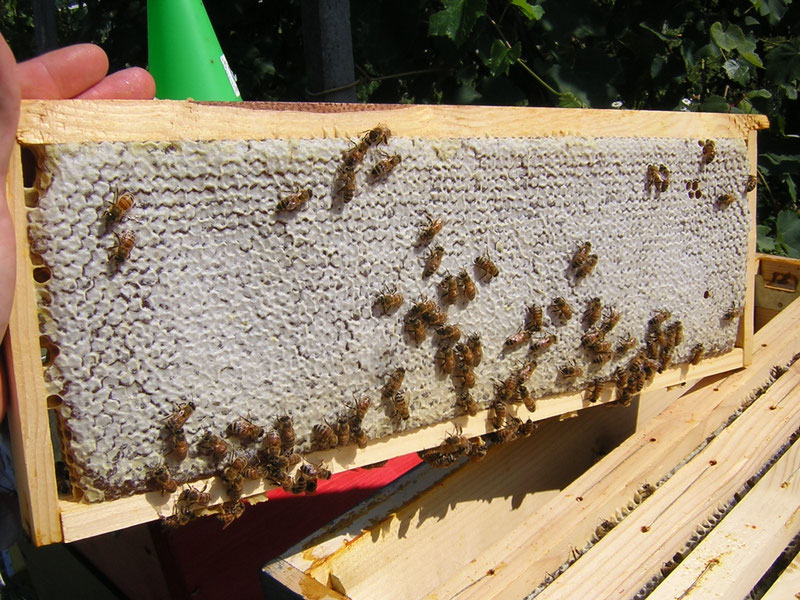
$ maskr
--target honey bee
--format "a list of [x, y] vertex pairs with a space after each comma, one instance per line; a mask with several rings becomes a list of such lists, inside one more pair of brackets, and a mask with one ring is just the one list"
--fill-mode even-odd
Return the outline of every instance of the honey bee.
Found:
[[518, 379], [512, 375], [501, 382], [495, 384], [495, 397], [501, 401], [508, 402], [516, 395], [519, 383]]
[[184, 431], [175, 431], [170, 433], [167, 439], [168, 449], [169, 447], [168, 454], [170, 454], [178, 461], [182, 461], [187, 457], [189, 448]]
[[596, 354], [611, 354], [611, 343], [604, 340], [601, 340], [587, 346], [588, 350]]
[[136, 241], [136, 234], [131, 230], [126, 230], [120, 235], [114, 232], [117, 242], [116, 246], [111, 248], [110, 259], [112, 261], [118, 266], [129, 259], [132, 250]]
[[336, 447], [338, 443], [338, 439], [332, 427], [326, 423], [321, 424], [315, 424], [312, 429], [311, 436], [312, 451], [325, 450]]
[[683, 333], [683, 326], [681, 321], [675, 321], [667, 326], [664, 333], [667, 338], [667, 345], [674, 347], [681, 344], [684, 338]]
[[396, 416], [404, 420], [408, 420], [410, 415], [409, 410], [408, 404], [402, 391], [397, 391], [394, 395], [392, 400]]
[[614, 372], [612, 377], [618, 389], [623, 389], [627, 387], [629, 379], [629, 370], [622, 367], [618, 367]]
[[238, 500], [226, 502], [222, 505], [222, 512], [217, 515], [217, 517], [223, 524], [222, 530], [227, 528], [232, 523], [242, 515], [245, 509], [245, 504]]
[[245, 479], [254, 481], [260, 479], [262, 476], [261, 470], [256, 466], [248, 464], [241, 470], [241, 476]]
[[362, 163], [366, 155], [368, 149], [368, 145], [363, 143], [356, 144], [351, 148], [343, 152], [343, 157], [342, 170], [354, 171], [356, 167]]
[[391, 311], [395, 310], [403, 304], [404, 300], [403, 295], [397, 292], [395, 287], [391, 290], [388, 290], [380, 294], [377, 298], [375, 304], [382, 310], [382, 314], [386, 315]]
[[272, 457], [280, 455], [282, 451], [280, 434], [275, 430], [271, 430], [266, 431], [265, 442], [265, 450], [267, 455]]
[[470, 450], [468, 453], [470, 460], [477, 461], [483, 459], [486, 455], [488, 451], [488, 446], [483, 440], [480, 436], [470, 439]]
[[597, 348], [599, 344], [603, 343], [605, 337], [605, 333], [603, 330], [595, 329], [590, 329], [581, 336], [581, 346], [590, 349]]
[[538, 365], [537, 360], [530, 359], [525, 361], [522, 366], [515, 372], [515, 377], [519, 385], [520, 384], [527, 382]]
[[445, 348], [439, 348], [435, 355], [436, 362], [442, 372], [446, 374], [451, 374], [455, 367], [456, 362], [455, 353], [452, 347], [447, 347]]
[[333, 474], [329, 469], [325, 467], [323, 463], [320, 463], [315, 466], [318, 479], [326, 480], [330, 480]]
[[284, 415], [276, 418], [275, 425], [280, 436], [282, 451], [285, 454], [291, 454], [293, 450], [296, 439], [292, 417], [288, 415]]
[[468, 348], [471, 350], [473, 359], [472, 362], [472, 366], [475, 367], [479, 366], [482, 360], [482, 343], [480, 337], [477, 333], [472, 333], [468, 338], [466, 343]]
[[626, 353], [632, 349], [636, 344], [636, 339], [629, 334], [618, 342], [616, 347], [614, 351], [617, 356], [622, 355]]
[[702, 146], [702, 164], [706, 165], [713, 161], [716, 156], [716, 146], [713, 140], [708, 139], [704, 141], [698, 141], [698, 145]]
[[519, 385], [517, 391], [517, 396], [522, 402], [525, 406], [528, 411], [533, 412], [536, 410], [536, 406], [534, 398], [531, 396], [530, 392], [525, 385]]
[[705, 353], [704, 345], [702, 343], [698, 343], [691, 349], [689, 360], [690, 364], [694, 365], [698, 365], [702, 359]]
[[439, 338], [439, 342], [442, 347], [453, 345], [460, 339], [462, 334], [460, 328], [456, 325], [445, 325], [436, 329], [436, 333]]
[[645, 182], [646, 188], [649, 193], [654, 187], [657, 192], [662, 191], [663, 182], [660, 170], [657, 166], [650, 164], [647, 168]]
[[371, 400], [367, 395], [357, 399], [354, 394], [354, 414], [351, 422], [351, 426], [354, 424], [360, 424], [366, 416], [366, 413], [371, 404]]
[[334, 195], [341, 198], [343, 203], [348, 203], [354, 198], [356, 190], [356, 174], [354, 168], [342, 167], [337, 173], [336, 180], [334, 184], [336, 189]]
[[518, 438], [517, 433], [515, 428], [511, 427], [507, 427], [498, 430], [492, 433], [492, 440], [497, 444], [505, 444]]
[[443, 303], [447, 305], [452, 305], [458, 300], [459, 294], [459, 289], [458, 280], [452, 275], [446, 274], [439, 284], [439, 290]]
[[350, 417], [344, 416], [340, 416], [337, 420], [334, 431], [338, 440], [338, 446], [346, 446], [350, 443], [351, 435]]
[[169, 494], [173, 493], [177, 490], [178, 486], [177, 482], [172, 477], [167, 466], [165, 465], [161, 465], [149, 471], [148, 478], [150, 489], [155, 489], [161, 491], [162, 495], [166, 493]]
[[748, 175], [745, 185], [745, 192], [747, 193], [751, 192], [756, 189], [757, 185], [757, 177], [754, 175]]
[[602, 300], [598, 297], [594, 297], [588, 302], [587, 307], [582, 316], [582, 321], [587, 327], [591, 327], [598, 321], [599, 321], [602, 315]]
[[351, 424], [351, 431], [352, 435], [356, 441], [358, 448], [362, 449], [366, 447], [368, 443], [369, 439], [366, 433], [362, 427], [360, 423], [358, 424]]
[[464, 296], [467, 300], [472, 301], [476, 298], [477, 293], [477, 289], [474, 282], [466, 270], [462, 270], [458, 276], [458, 281], [459, 287]]
[[488, 251], [486, 254], [476, 257], [474, 264], [480, 273], [483, 280], [488, 282], [490, 281], [499, 274], [499, 269], [489, 256]]
[[426, 339], [427, 333], [425, 325], [421, 319], [417, 318], [406, 318], [404, 325], [404, 329], [416, 344], [420, 344]]
[[276, 210], [280, 212], [289, 212], [296, 211], [303, 207], [312, 196], [312, 192], [308, 189], [304, 189], [280, 200], [276, 206]]
[[509, 350], [515, 349], [524, 344], [529, 342], [531, 336], [531, 332], [523, 328], [518, 330], [518, 331], [507, 338], [504, 343], [504, 349]]
[[531, 419], [529, 418], [523, 423], [520, 421], [516, 431], [519, 436], [528, 437], [538, 428], [538, 424]]
[[575, 275], [577, 279], [582, 279], [586, 277], [592, 273], [597, 264], [598, 260], [598, 255], [592, 254], [586, 258], [585, 262], [575, 269]]
[[229, 424], [227, 431], [228, 435], [238, 438], [241, 442], [246, 444], [255, 442], [262, 436], [264, 432], [263, 428], [252, 423], [240, 416], [239, 419]]
[[723, 320], [728, 321], [732, 321], [739, 317], [742, 313], [742, 308], [737, 307], [735, 303], [732, 303], [730, 308], [726, 310], [723, 316]]
[[543, 317], [543, 311], [541, 306], [535, 303], [533, 303], [526, 308], [526, 314], [523, 328], [530, 332], [537, 332], [542, 329]]
[[382, 396], [385, 399], [391, 399], [395, 397], [403, 382], [405, 374], [405, 370], [403, 367], [399, 367], [393, 371], [383, 389]]
[[477, 403], [468, 391], [463, 391], [458, 396], [456, 400], [456, 406], [460, 408], [470, 416], [475, 416], [477, 413], [479, 408]]
[[571, 363], [570, 364], [562, 365], [558, 367], [558, 371], [561, 377], [565, 379], [571, 379], [579, 377], [583, 374], [583, 370], [579, 367]]
[[196, 516], [193, 510], [188, 507], [175, 505], [173, 514], [168, 517], [160, 517], [164, 525], [169, 528], [175, 528], [186, 525], [193, 520]]
[[210, 456], [217, 462], [226, 456], [228, 452], [228, 444], [219, 436], [208, 431], [201, 439], [198, 445], [198, 450], [200, 454]]
[[648, 323], [650, 327], [656, 327], [662, 324], [671, 317], [670, 311], [666, 310], [658, 310]]
[[401, 163], [401, 158], [398, 154], [382, 159], [374, 165], [370, 171], [370, 177], [374, 180], [387, 177], [392, 170]]
[[600, 366], [605, 364], [610, 361], [613, 357], [613, 353], [609, 351], [602, 351], [596, 352], [592, 360], [592, 364], [596, 366]]
[[378, 124], [376, 127], [368, 131], [362, 140], [362, 144], [367, 147], [371, 147], [386, 143], [391, 135], [391, 131], [383, 124]]
[[735, 201], [735, 197], [731, 194], [723, 194], [718, 197], [716, 201], [716, 205], [721, 208], [726, 208], [732, 205]]
[[554, 334], [548, 334], [531, 342], [529, 349], [530, 353], [538, 353], [543, 351], [551, 347], [557, 340], [557, 336]]
[[474, 357], [473, 353], [471, 349], [467, 344], [463, 343], [459, 343], [455, 349], [455, 353], [459, 358], [459, 360], [463, 361], [467, 366], [471, 367], [475, 366], [474, 363]]
[[442, 246], [436, 246], [431, 252], [428, 257], [425, 264], [422, 275], [425, 278], [429, 277], [435, 273], [440, 267], [445, 251]]
[[241, 498], [243, 491], [243, 477], [240, 470], [229, 464], [220, 475], [220, 477], [225, 485], [228, 496], [235, 501]]
[[501, 429], [505, 422], [507, 414], [507, 408], [506, 403], [502, 400], [495, 398], [492, 402], [491, 407], [493, 415], [491, 423], [494, 429]]
[[437, 309], [432, 312], [422, 316], [422, 320], [427, 326], [433, 328], [437, 328], [445, 324], [447, 320], [447, 313], [443, 312]]
[[563, 297], [557, 297], [552, 301], [551, 307], [563, 324], [570, 320], [573, 314], [572, 309]]
[[574, 254], [571, 260], [570, 265], [573, 269], [577, 269], [585, 263], [591, 250], [592, 246], [590, 242], [584, 242]]
[[671, 175], [669, 170], [665, 165], [661, 164], [658, 169], [661, 181], [660, 187], [660, 191], [663, 192], [667, 190], [671, 180]]
[[428, 245], [441, 230], [444, 224], [443, 220], [439, 218], [433, 219], [427, 217], [429, 222], [420, 234], [416, 244], [418, 247]]
[[192, 486], [190, 486], [182, 491], [178, 498], [178, 503], [181, 503], [187, 506], [201, 507], [205, 507], [209, 505], [211, 501], [211, 494], [205, 491], [205, 486], [203, 492]]
[[169, 416], [166, 420], [166, 428], [171, 432], [176, 433], [181, 431], [185, 423], [194, 411], [196, 407], [193, 402], [190, 401], [185, 404], [180, 405], [178, 410]]
[[103, 215], [106, 229], [120, 222], [123, 218], [134, 205], [134, 196], [129, 192], [125, 192], [120, 195], [115, 192], [115, 197], [113, 201], [106, 210]]
[[461, 386], [465, 388], [470, 389], [474, 387], [476, 382], [474, 372], [463, 360], [458, 360], [453, 372], [454, 379], [455, 379], [461, 382]]
[[608, 333], [614, 328], [619, 321], [621, 317], [620, 313], [612, 308], [608, 308], [608, 315], [604, 318], [599, 327], [599, 330]]

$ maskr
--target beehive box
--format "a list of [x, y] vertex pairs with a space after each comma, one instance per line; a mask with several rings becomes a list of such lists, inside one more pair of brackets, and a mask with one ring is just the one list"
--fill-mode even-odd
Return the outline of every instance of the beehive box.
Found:
[[[492, 450], [481, 463], [466, 462], [444, 475], [426, 466], [404, 476], [377, 497], [348, 512], [265, 566], [262, 579], [269, 598], [369, 598], [382, 597], [471, 599], [574, 598], [793, 598], [800, 587], [797, 578], [800, 495], [796, 479], [800, 464], [800, 370], [799, 301], [795, 300], [754, 335], [755, 353], [750, 368], [728, 375], [705, 378], [693, 387], [650, 392], [641, 397], [635, 434], [597, 456], [596, 441], [621, 428], [607, 423], [629, 420], [631, 408], [592, 408], [566, 423], [547, 421], [533, 437]], [[765, 256], [763, 272], [791, 273], [797, 267]]]
[[[223, 468], [199, 452], [198, 442], [208, 433], [224, 436], [242, 419], [269, 429], [282, 415], [293, 418], [299, 452], [335, 471], [438, 445], [455, 427], [472, 437], [502, 428], [493, 406], [499, 388], [527, 370], [528, 402], [511, 402], [510, 415], [535, 421], [616, 399], [609, 379], [617, 367], [628, 368], [645, 342], [653, 315], [670, 313], [662, 325], [684, 332], [648, 385], [655, 389], [748, 364], [752, 350], [752, 282], [754, 271], [754, 196], [748, 183], [755, 170], [755, 132], [767, 122], [758, 116], [462, 107], [375, 107], [343, 111], [329, 107], [218, 106], [189, 103], [74, 102], [25, 102], [18, 137], [24, 156], [34, 155], [36, 168], [14, 162], [10, 196], [17, 226], [20, 276], [11, 331], [17, 469], [29, 486], [22, 503], [38, 542], [84, 537], [170, 514], [174, 497], [152, 490], [152, 471], [166, 463], [177, 483], [202, 482]], [[319, 451], [312, 428], [352, 417], [354, 401], [364, 397], [372, 403], [360, 424], [370, 442]], [[416, 322], [422, 313], [439, 315], [464, 338], [475, 332], [483, 342], [483, 361], [472, 369], [462, 357], [455, 372], [446, 367], [455, 332]], [[591, 299], [601, 298], [608, 347], [591, 352], [582, 341], [591, 328], [582, 317]], [[51, 407], [69, 474], [69, 495], [56, 494], [47, 407]], [[190, 449], [184, 461], [171, 454], [169, 417], [191, 402], [196, 408], [181, 428]], [[344, 159], [356, 149], [365, 156], [355, 167], [354, 198], [346, 202], [341, 187]], [[119, 223], [110, 223], [104, 213], [128, 192], [134, 203]], [[443, 282], [464, 273], [475, 285], [475, 298]], [[255, 460], [258, 446], [226, 438], [231, 451]], [[404, 368], [401, 396], [385, 394], [391, 375]], [[479, 409], [469, 416], [456, 400], [468, 390]], [[245, 496], [261, 495], [271, 484], [253, 480], [242, 490]], [[378, 298], [400, 294], [404, 303], [387, 311]], [[386, 140], [364, 136], [380, 124], [392, 131]], [[528, 314], [532, 304], [543, 308], [541, 329]], [[311, 196], [300, 210], [286, 210], [300, 193]], [[215, 503], [225, 499], [224, 487], [210, 479]], [[557, 340], [549, 349], [527, 349], [550, 335]], [[422, 232], [439, 220], [442, 228], [430, 240]], [[708, 358], [689, 365], [699, 343]], [[572, 317], [558, 307], [558, 297], [571, 307]], [[441, 247], [441, 265], [427, 267]], [[600, 381], [596, 399], [585, 390]], [[491, 279], [485, 259], [498, 268]], [[633, 346], [614, 352], [628, 338]]]

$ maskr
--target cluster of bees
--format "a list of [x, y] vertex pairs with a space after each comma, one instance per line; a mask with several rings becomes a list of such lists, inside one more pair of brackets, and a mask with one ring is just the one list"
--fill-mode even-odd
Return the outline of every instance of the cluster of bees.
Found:
[[[229, 424], [223, 437], [211, 432], [204, 433], [197, 445], [197, 454], [205, 457], [215, 465], [215, 472], [225, 488], [228, 499], [215, 509], [224, 529], [244, 513], [245, 504], [242, 500], [244, 481], [265, 479], [292, 494], [312, 494], [316, 492], [318, 480], [331, 478], [331, 471], [321, 464], [315, 465], [305, 462], [295, 451], [296, 438], [292, 417], [285, 415], [276, 419], [274, 429], [267, 430], [242, 417]], [[200, 516], [210, 512], [211, 494], [190, 486], [180, 492], [172, 515], [162, 518], [167, 526], [181, 526]], [[188, 445], [183, 434], [183, 427], [195, 409], [194, 403], [189, 402], [180, 406], [164, 420], [169, 453], [177, 462], [185, 459], [188, 454]], [[172, 476], [167, 465], [161, 464], [149, 470], [147, 478], [148, 489], [166, 494], [176, 493], [179, 485]], [[350, 420], [350, 427], [357, 430], [370, 403], [362, 401], [356, 403], [355, 413]], [[226, 438], [235, 438], [241, 451], [236, 453]], [[178, 450], [171, 440], [179, 433], [183, 442]], [[316, 430], [312, 435], [315, 444], [320, 442], [319, 434]], [[343, 436], [333, 444], [348, 443], [347, 437]], [[300, 464], [292, 476], [291, 470]]]
[[[382, 123], [365, 133], [363, 138], [344, 154], [342, 162], [337, 171], [334, 183], [334, 197], [339, 198], [344, 203], [349, 203], [356, 194], [356, 173], [358, 168], [363, 162], [369, 150], [387, 142], [391, 134], [390, 130]], [[372, 181], [376, 181], [388, 175], [401, 161], [401, 156], [392, 154], [381, 159], [370, 169], [369, 176]]]

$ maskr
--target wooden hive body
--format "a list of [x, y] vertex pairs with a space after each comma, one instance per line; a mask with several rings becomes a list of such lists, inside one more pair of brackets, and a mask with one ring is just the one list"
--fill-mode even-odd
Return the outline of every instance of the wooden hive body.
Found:
[[[583, 388], [628, 362], [635, 352], [592, 367], [592, 354], [580, 349], [585, 302], [597, 294], [624, 316], [614, 344], [627, 332], [642, 346], [649, 318], [667, 307], [684, 326], [686, 341], [677, 344], [673, 363], [652, 379], [649, 389], [657, 389], [749, 364], [752, 349], [752, 283], [754, 268], [754, 195], [744, 188], [755, 167], [755, 133], [766, 121], [752, 116], [461, 107], [387, 107], [339, 112], [323, 106], [304, 111], [261, 106], [225, 107], [187, 103], [25, 102], [18, 140], [39, 158], [37, 180], [25, 182], [20, 161], [13, 163], [9, 194], [17, 225], [20, 278], [11, 328], [16, 452], [23, 481], [36, 471], [47, 475], [28, 490], [23, 505], [38, 542], [75, 539], [170, 514], [175, 498], [147, 490], [152, 469], [165, 460], [181, 484], [213, 476], [220, 469], [195, 452], [203, 433], [224, 433], [231, 423], [244, 417], [267, 428], [286, 412], [295, 419], [299, 450], [337, 471], [436, 446], [458, 426], [467, 437], [492, 433], [494, 382], [506, 380], [525, 365], [525, 350], [509, 349], [504, 341], [523, 330], [528, 303], [545, 306], [545, 330], [560, 337], [553, 350], [542, 353], [530, 384], [536, 395], [535, 412], [513, 401], [509, 414], [536, 421], [588, 407]], [[463, 415], [454, 402], [465, 380], [441, 373], [433, 327], [424, 341], [409, 340], [409, 306], [427, 295], [464, 331], [479, 331], [487, 349], [485, 363], [475, 368], [477, 415]], [[446, 306], [438, 291], [442, 275], [422, 276], [428, 249], [419, 244], [419, 231], [440, 214], [445, 225], [432, 244], [448, 246], [441, 270], [484, 275], [475, 258], [488, 255], [501, 269], [494, 282], [477, 282], [477, 300]], [[314, 451], [312, 428], [351, 410], [349, 403], [366, 393], [373, 405], [363, 423], [371, 438], [367, 446]], [[373, 147], [358, 176], [358, 192], [352, 202], [340, 203], [335, 181], [343, 155], [379, 122], [393, 131], [388, 143]], [[58, 413], [74, 489], [93, 505], [56, 495], [46, 402]], [[191, 400], [196, 408], [185, 427], [191, 451], [185, 463], [165, 456], [168, 415]], [[399, 366], [406, 367], [405, 391], [411, 419], [401, 420], [392, 400], [380, 397], [389, 375]], [[135, 203], [120, 226], [104, 227], [103, 212], [122, 190], [133, 192]], [[569, 260], [589, 237], [600, 257], [595, 272], [578, 278]], [[107, 254], [129, 228], [137, 237], [128, 259], [117, 265]], [[389, 289], [403, 293], [405, 305], [389, 314], [375, 308], [375, 297]], [[280, 201], [302, 189], [312, 190], [311, 198], [301, 212], [275, 210]], [[370, 166], [396, 154], [402, 161], [387, 177], [370, 177]], [[668, 163], [672, 181], [660, 190], [649, 177], [648, 168]], [[577, 315], [564, 324], [550, 305], [557, 296], [565, 296]], [[686, 362], [695, 343], [704, 343], [712, 356], [693, 366]], [[244, 496], [263, 494], [269, 482], [246, 482]], [[225, 487], [211, 479], [214, 502], [225, 500]], [[558, 372], [574, 364], [585, 373], [574, 380]], [[234, 452], [255, 456], [255, 447], [231, 443]], [[705, 160], [705, 140], [714, 140], [716, 159]], [[609, 383], [598, 397], [603, 404], [615, 400]], [[631, 251], [647, 260], [628, 262]]]

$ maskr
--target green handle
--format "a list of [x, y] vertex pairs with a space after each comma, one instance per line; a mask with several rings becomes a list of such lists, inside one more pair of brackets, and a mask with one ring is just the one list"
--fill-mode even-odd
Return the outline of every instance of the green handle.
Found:
[[206, 101], [242, 101], [233, 73], [228, 65], [201, 0], [147, 0], [149, 69], [156, 82], [156, 97], [162, 99], [190, 99]]

